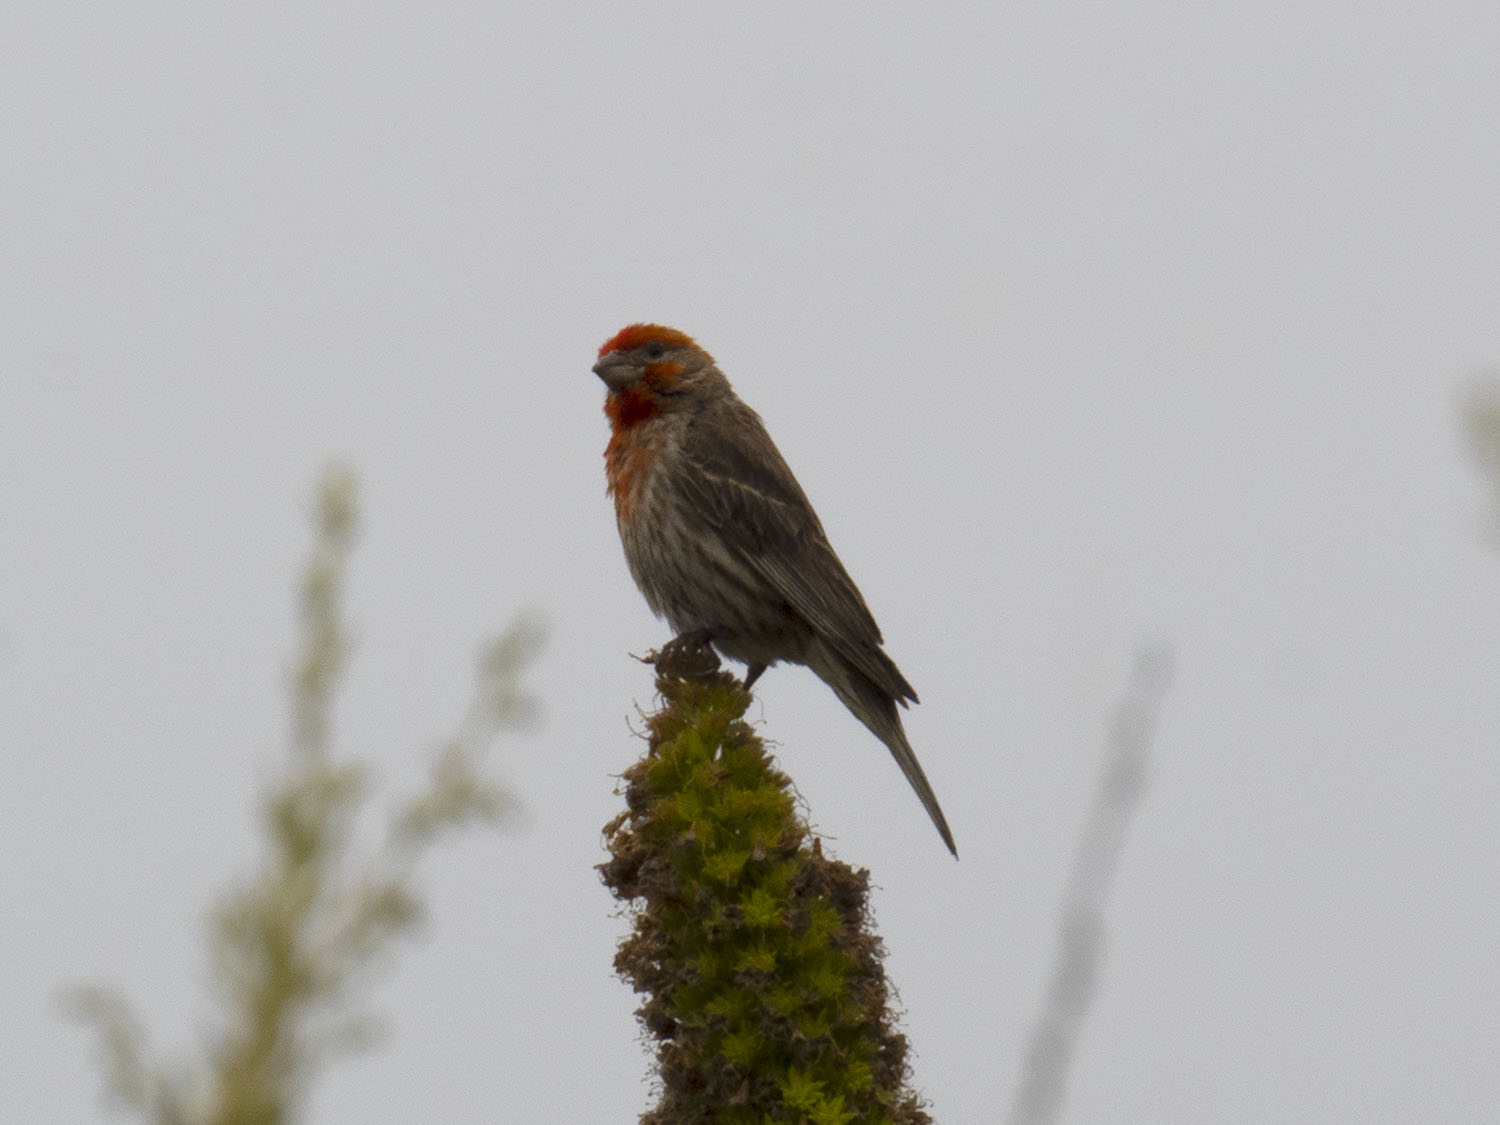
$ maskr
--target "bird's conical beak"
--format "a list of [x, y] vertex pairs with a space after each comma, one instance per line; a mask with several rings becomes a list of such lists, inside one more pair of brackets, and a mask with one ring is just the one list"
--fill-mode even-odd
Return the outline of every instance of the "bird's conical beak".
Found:
[[620, 351], [611, 351], [600, 358], [592, 368], [593, 372], [604, 382], [611, 391], [620, 391], [635, 379], [636, 372]]

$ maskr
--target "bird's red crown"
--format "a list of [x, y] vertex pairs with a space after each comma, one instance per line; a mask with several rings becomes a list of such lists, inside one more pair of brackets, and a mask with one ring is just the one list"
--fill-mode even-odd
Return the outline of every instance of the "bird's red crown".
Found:
[[680, 331], [660, 325], [645, 323], [636, 323], [625, 328], [601, 345], [598, 354], [600, 358], [612, 351], [631, 351], [650, 342], [659, 342], [671, 348], [698, 347], [693, 339]]

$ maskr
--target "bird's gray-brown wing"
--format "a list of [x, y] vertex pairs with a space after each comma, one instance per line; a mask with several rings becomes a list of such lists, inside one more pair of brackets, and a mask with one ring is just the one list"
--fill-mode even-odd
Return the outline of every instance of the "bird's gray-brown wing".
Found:
[[854, 583], [833, 550], [809, 501], [754, 411], [736, 400], [711, 419], [695, 419], [686, 436], [683, 452], [693, 469], [685, 486], [687, 498], [732, 548], [814, 631], [895, 700], [916, 700], [916, 694], [881, 647], [880, 630]]

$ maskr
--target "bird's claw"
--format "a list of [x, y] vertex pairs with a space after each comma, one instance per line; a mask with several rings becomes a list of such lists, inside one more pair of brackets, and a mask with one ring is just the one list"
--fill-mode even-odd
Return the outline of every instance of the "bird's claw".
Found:
[[704, 629], [682, 634], [670, 641], [660, 649], [647, 654], [645, 660], [653, 665], [659, 675], [680, 679], [700, 679], [708, 677], [720, 669], [720, 660], [711, 643], [712, 631]]

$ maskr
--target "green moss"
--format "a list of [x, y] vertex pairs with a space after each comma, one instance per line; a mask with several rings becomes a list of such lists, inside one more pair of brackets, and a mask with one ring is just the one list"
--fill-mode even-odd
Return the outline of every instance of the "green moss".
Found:
[[699, 678], [658, 677], [664, 707], [648, 718], [649, 750], [624, 773], [627, 810], [605, 829], [612, 859], [600, 867], [606, 885], [633, 910], [633, 929], [617, 953], [616, 969], [645, 997], [638, 1015], [657, 1044], [662, 1096], [641, 1120], [652, 1125], [692, 1122], [883, 1122], [912, 1125], [930, 1120], [909, 1088], [905, 1040], [893, 1027], [881, 961], [883, 950], [871, 927], [867, 906], [868, 874], [824, 857], [797, 813], [789, 784], [743, 717], [751, 697], [732, 676], [717, 673]]

